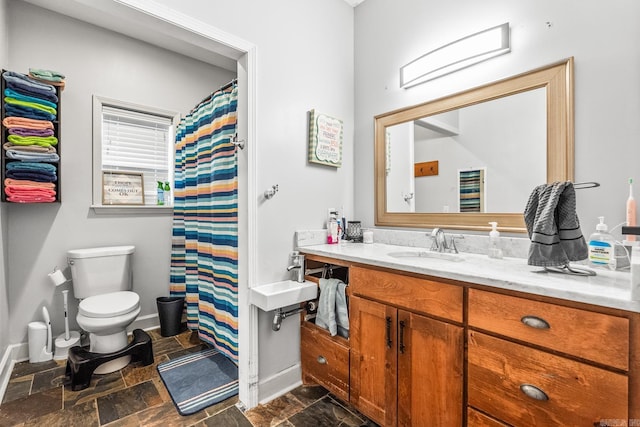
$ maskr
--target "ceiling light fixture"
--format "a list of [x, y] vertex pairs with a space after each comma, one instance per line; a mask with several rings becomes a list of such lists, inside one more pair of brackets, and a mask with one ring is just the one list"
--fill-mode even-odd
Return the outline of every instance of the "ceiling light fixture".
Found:
[[436, 49], [414, 60], [400, 68], [400, 86], [405, 89], [465, 68], [493, 57], [510, 52], [510, 39], [509, 22], [473, 34]]

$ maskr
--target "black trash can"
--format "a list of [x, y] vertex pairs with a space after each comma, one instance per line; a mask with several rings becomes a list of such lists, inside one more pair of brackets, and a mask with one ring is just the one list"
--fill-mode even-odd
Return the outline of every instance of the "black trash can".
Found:
[[181, 332], [181, 323], [184, 304], [184, 297], [158, 297], [156, 301], [160, 323], [160, 330], [161, 336], [166, 337], [177, 335]]

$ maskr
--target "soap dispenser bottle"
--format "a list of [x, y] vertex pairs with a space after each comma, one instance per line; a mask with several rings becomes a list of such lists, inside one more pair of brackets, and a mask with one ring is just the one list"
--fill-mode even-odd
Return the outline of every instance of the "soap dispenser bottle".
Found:
[[489, 258], [503, 259], [503, 254], [499, 231], [497, 229], [497, 222], [488, 222], [493, 227], [489, 234], [489, 240], [490, 238], [488, 253]]
[[590, 267], [607, 267], [613, 270], [616, 268], [616, 260], [614, 255], [615, 241], [612, 235], [608, 232], [608, 228], [604, 221], [604, 217], [602, 216], [598, 218], [600, 223], [596, 225], [596, 231], [589, 237], [588, 248], [588, 259]]
[[157, 181], [158, 184], [157, 189], [157, 205], [164, 205], [164, 185], [162, 181]]

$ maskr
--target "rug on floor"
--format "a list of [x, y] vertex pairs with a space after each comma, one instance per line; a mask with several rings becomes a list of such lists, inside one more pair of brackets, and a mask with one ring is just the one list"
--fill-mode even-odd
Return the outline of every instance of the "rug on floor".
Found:
[[180, 415], [189, 415], [228, 398], [238, 394], [238, 368], [234, 363], [216, 349], [207, 349], [159, 364], [157, 369]]

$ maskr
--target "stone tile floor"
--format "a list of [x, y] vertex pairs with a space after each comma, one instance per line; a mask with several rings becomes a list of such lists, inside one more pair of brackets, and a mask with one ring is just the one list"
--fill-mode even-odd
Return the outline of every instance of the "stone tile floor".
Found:
[[355, 410], [342, 403], [321, 386], [302, 386], [264, 405], [259, 406], [243, 413], [236, 405], [237, 396], [188, 416], [180, 416], [156, 370], [157, 364], [206, 347], [198, 338], [197, 334], [187, 331], [173, 337], [161, 337], [158, 330], [151, 330], [150, 334], [153, 340], [154, 364], [149, 366], [130, 365], [120, 371], [105, 375], [94, 375], [90, 387], [84, 390], [74, 392], [64, 385], [65, 361], [53, 361], [34, 364], [23, 362], [16, 364], [0, 408], [0, 426], [107, 426], [111, 427], [130, 426], [261, 426], [314, 426], [376, 426]]

